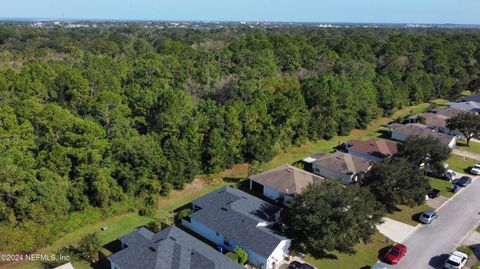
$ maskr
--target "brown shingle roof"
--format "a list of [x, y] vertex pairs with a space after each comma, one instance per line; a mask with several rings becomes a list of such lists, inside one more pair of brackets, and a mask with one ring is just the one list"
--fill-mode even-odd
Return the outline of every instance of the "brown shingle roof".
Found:
[[435, 114], [444, 116], [448, 118], [451, 118], [461, 113], [465, 113], [465, 111], [451, 108], [445, 108], [441, 109], [435, 109], [431, 111]]
[[351, 150], [366, 154], [383, 158], [395, 155], [398, 151], [397, 147], [397, 143], [389, 141], [376, 139], [372, 139], [367, 141], [352, 140], [348, 142], [353, 145], [347, 149]]
[[361, 172], [366, 172], [370, 168], [371, 164], [369, 160], [362, 158], [354, 156], [350, 154], [338, 151], [334, 153], [317, 153], [311, 156], [316, 159], [313, 163], [323, 167], [326, 167], [334, 171], [345, 174], [353, 174]]
[[397, 128], [395, 128], [395, 132], [403, 134], [407, 136], [416, 136], [423, 137], [430, 136], [434, 138], [438, 139], [443, 143], [448, 145], [452, 140], [454, 137], [446, 134], [435, 132], [437, 131], [433, 130], [422, 124], [414, 123], [409, 123], [411, 124], [406, 124]]
[[421, 116], [425, 118], [425, 124], [429, 126], [442, 127], [446, 127], [446, 120], [449, 118], [446, 116], [441, 114], [427, 113], [420, 113], [414, 116], [415, 117]]
[[281, 193], [290, 194], [296, 194], [300, 193], [305, 187], [312, 183], [319, 183], [325, 181], [323, 177], [310, 173], [306, 171], [290, 165], [284, 163], [284, 165], [274, 168], [256, 175], [250, 177], [250, 179], [259, 183], [265, 186], [273, 188]]

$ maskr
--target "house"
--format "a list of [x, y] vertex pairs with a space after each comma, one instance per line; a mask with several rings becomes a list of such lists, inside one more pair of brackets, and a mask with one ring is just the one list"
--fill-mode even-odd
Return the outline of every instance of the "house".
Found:
[[439, 132], [446, 133], [448, 134], [450, 130], [446, 127], [447, 125], [447, 121], [448, 117], [444, 115], [434, 113], [430, 113], [426, 112], [427, 113], [421, 113], [411, 116], [407, 119], [408, 123], [417, 123], [419, 119], [420, 118], [421, 118], [425, 119], [425, 123], [421, 123], [424, 124], [430, 128], [438, 130]]
[[472, 101], [469, 101], [465, 102], [450, 102], [446, 104], [451, 108], [468, 112], [480, 113], [480, 103]]
[[406, 139], [411, 136], [416, 136], [423, 137], [430, 136], [437, 139], [442, 143], [452, 148], [456, 145], [457, 137], [451, 135], [440, 133], [433, 129], [429, 128], [425, 125], [417, 123], [411, 123], [403, 125], [394, 124], [390, 125], [391, 131], [391, 139], [401, 141], [407, 140]]
[[346, 143], [351, 146], [347, 148], [347, 152], [352, 155], [372, 161], [381, 161], [386, 158], [391, 157], [398, 152], [397, 143], [389, 141], [377, 139], [371, 139], [367, 141], [353, 140]]
[[54, 268], [55, 269], [74, 269], [73, 265], [69, 262], [69, 263], [64, 264]]
[[174, 226], [172, 226], [157, 233], [153, 233], [145, 228], [140, 228], [131, 233], [120, 238], [121, 250], [113, 254], [108, 257], [112, 269], [166, 269], [177, 268], [204, 269], [208, 268], [215, 269], [240, 269], [245, 268], [226, 256], [182, 230]]
[[480, 94], [474, 94], [472, 95], [464, 96], [462, 99], [463, 102], [473, 101], [474, 102], [480, 103]]
[[248, 262], [254, 266], [260, 268], [269, 269], [276, 268], [276, 265], [289, 255], [289, 251], [291, 240], [278, 233], [273, 227], [278, 219], [280, 211], [279, 207], [271, 204], [239, 190], [234, 189], [230, 187], [224, 187], [198, 198], [192, 202], [193, 213], [188, 217], [182, 220], [182, 225], [188, 228], [216, 245], [220, 246], [228, 251], [232, 251], [237, 246], [245, 250], [248, 254]]
[[362, 179], [364, 174], [371, 168], [372, 164], [368, 159], [361, 158], [348, 153], [338, 151], [334, 153], [317, 153], [303, 160], [305, 162], [311, 162], [313, 173], [329, 179], [341, 179], [345, 185], [354, 182], [356, 182]]
[[270, 199], [275, 200], [280, 199], [284, 204], [295, 195], [301, 193], [303, 189], [310, 184], [324, 182], [325, 178], [287, 164], [274, 168], [256, 175], [250, 176], [250, 189], [267, 197]]
[[456, 116], [461, 113], [465, 113], [465, 111], [452, 108], [436, 108], [438, 109], [433, 109], [432, 112], [434, 114], [445, 116], [447, 118], [451, 118]]

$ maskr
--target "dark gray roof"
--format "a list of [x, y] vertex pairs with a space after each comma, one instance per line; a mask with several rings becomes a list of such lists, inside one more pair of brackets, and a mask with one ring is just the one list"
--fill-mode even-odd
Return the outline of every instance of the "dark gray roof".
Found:
[[268, 226], [257, 224], [268, 224], [274, 221], [274, 216], [280, 209], [280, 208], [244, 192], [228, 187], [224, 187], [191, 202], [195, 205], [202, 208], [190, 215], [191, 218], [203, 224], [221, 234], [228, 240], [232, 240], [236, 242], [240, 245], [266, 258], [268, 258], [282, 240], [287, 240], [289, 239], [277, 233]]
[[480, 103], [472, 101], [467, 101], [465, 102], [461, 102], [455, 103], [457, 102], [450, 102], [446, 104], [451, 108], [465, 111], [470, 112], [480, 113]]
[[466, 102], [467, 101], [472, 101], [480, 103], [480, 94], [474, 94], [472, 95], [464, 96], [462, 99], [462, 101]]
[[107, 258], [121, 269], [239, 269], [244, 268], [229, 258], [202, 242], [187, 233], [176, 227], [172, 226], [155, 234], [144, 228], [141, 228], [127, 235], [120, 238], [119, 240], [124, 243], [127, 247], [115, 253]]

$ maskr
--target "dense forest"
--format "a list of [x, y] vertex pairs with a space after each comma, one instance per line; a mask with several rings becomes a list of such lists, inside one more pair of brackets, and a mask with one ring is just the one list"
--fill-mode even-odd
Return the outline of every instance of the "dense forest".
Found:
[[195, 175], [203, 173], [216, 173], [237, 163], [270, 160], [277, 151], [305, 142], [347, 133], [354, 128], [365, 128], [372, 119], [384, 115], [389, 115], [399, 108], [440, 97], [455, 99], [464, 89], [480, 89], [480, 32], [471, 30], [339, 29], [300, 28], [282, 29], [255, 29], [232, 27], [222, 30], [148, 29], [136, 24], [126, 27], [70, 29], [60, 27], [39, 29], [26, 26], [4, 25], [0, 27], [0, 193], [0, 251], [30, 251], [47, 244], [79, 223], [66, 223], [71, 214], [96, 209], [107, 209], [123, 203], [136, 203], [142, 214], [151, 214], [159, 197], [192, 181]]

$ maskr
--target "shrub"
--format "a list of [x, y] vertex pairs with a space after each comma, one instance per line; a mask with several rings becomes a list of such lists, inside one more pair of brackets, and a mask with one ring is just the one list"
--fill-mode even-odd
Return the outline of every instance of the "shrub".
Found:
[[101, 247], [101, 244], [99, 239], [97, 233], [91, 233], [81, 238], [78, 248], [78, 252], [80, 257], [89, 262], [94, 262], [99, 259], [98, 258], [98, 253]]
[[192, 209], [188, 208], [187, 208], [185, 209], [184, 209], [179, 212], [175, 215], [175, 221], [178, 222], [179, 222], [186, 217], [188, 217], [191, 213], [192, 215]]
[[237, 246], [235, 248], [233, 252], [237, 258], [237, 262], [240, 264], [244, 265], [248, 260], [248, 253], [243, 249]]

